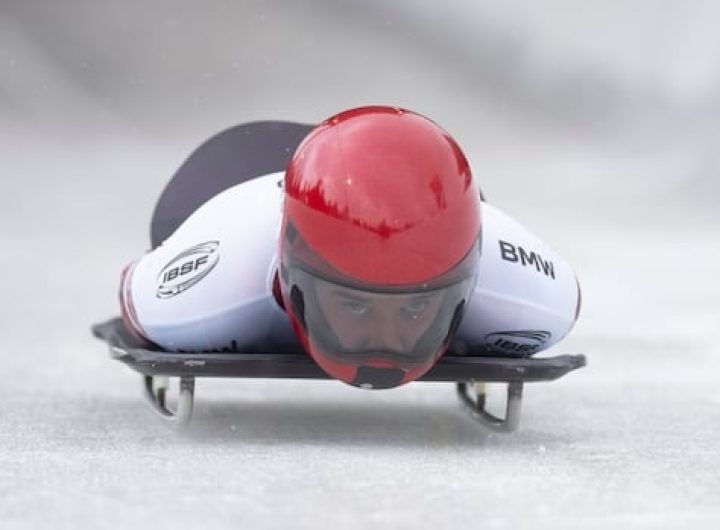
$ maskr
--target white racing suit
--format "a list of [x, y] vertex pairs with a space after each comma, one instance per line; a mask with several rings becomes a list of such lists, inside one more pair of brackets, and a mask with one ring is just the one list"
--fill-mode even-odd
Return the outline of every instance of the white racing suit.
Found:
[[[283, 172], [276, 172], [252, 178], [222, 191], [202, 204], [160, 245], [128, 266], [123, 275], [120, 291], [122, 311], [126, 326], [134, 333], [168, 351], [250, 351], [283, 352], [300, 348], [287, 316], [280, 304], [275, 279], [278, 260], [278, 240], [282, 214]], [[461, 353], [470, 350], [512, 356], [527, 356], [551, 347], [568, 333], [576, 320], [580, 305], [580, 291], [575, 274], [566, 261], [542, 241], [497, 208], [483, 201], [481, 250], [476, 285], [451, 349]]]

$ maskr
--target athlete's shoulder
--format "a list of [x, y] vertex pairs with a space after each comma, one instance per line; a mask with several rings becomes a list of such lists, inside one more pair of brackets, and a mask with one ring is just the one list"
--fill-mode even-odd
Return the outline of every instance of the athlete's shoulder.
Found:
[[167, 247], [168, 241], [185, 241], [213, 235], [217, 238], [238, 242], [249, 237], [248, 233], [253, 232], [253, 240], [258, 233], [262, 233], [267, 237], [272, 237], [279, 225], [282, 212], [282, 172], [277, 172], [250, 179], [229, 188], [210, 198], [186, 219], [163, 245]]
[[199, 210], [213, 205], [242, 202], [247, 203], [254, 201], [258, 202], [257, 206], [267, 206], [266, 200], [270, 199], [273, 200], [282, 198], [284, 173], [281, 171], [257, 176], [230, 187], [220, 192], [201, 205]]
[[577, 319], [580, 300], [580, 288], [574, 271], [568, 262], [549, 245], [512, 217], [498, 208], [484, 203], [482, 249], [478, 270], [478, 282], [467, 307], [464, 319], [458, 331], [458, 336], [473, 345], [479, 345], [509, 355], [527, 355], [551, 347], [567, 334]]
[[195, 149], [176, 171], [163, 191], [154, 210], [151, 225], [151, 242], [153, 247], [157, 246], [176, 230], [178, 226], [203, 204], [216, 195], [238, 184], [272, 173], [284, 170], [296, 148], [314, 125], [284, 121], [258, 121], [237, 125], [216, 133]]

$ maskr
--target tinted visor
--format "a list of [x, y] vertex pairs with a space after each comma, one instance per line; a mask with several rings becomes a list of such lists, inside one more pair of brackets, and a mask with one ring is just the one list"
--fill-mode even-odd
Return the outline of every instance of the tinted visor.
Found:
[[474, 276], [434, 289], [423, 286], [404, 290], [381, 291], [348, 286], [297, 268], [293, 274], [291, 298], [296, 314], [300, 316], [311, 345], [320, 351], [313, 352], [338, 362], [368, 368], [409, 370], [434, 362], [447, 346], [459, 322], [463, 308], [474, 285]]

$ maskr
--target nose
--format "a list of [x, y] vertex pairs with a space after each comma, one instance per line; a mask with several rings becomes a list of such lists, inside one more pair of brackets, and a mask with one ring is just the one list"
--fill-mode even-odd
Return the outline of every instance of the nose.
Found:
[[385, 315], [378, 317], [374, 323], [372, 346], [382, 349], [400, 352], [405, 351], [406, 347], [401, 331], [395, 324], [394, 319], [389, 315]]

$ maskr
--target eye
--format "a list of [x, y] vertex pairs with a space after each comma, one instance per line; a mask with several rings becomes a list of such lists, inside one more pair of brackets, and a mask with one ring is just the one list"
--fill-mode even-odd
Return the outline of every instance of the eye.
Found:
[[416, 318], [420, 316], [425, 310], [428, 306], [428, 301], [425, 299], [418, 299], [410, 302], [404, 306], [404, 310], [410, 317]]
[[359, 302], [347, 301], [342, 304], [343, 309], [349, 313], [354, 316], [364, 316], [369, 310], [369, 305]]

